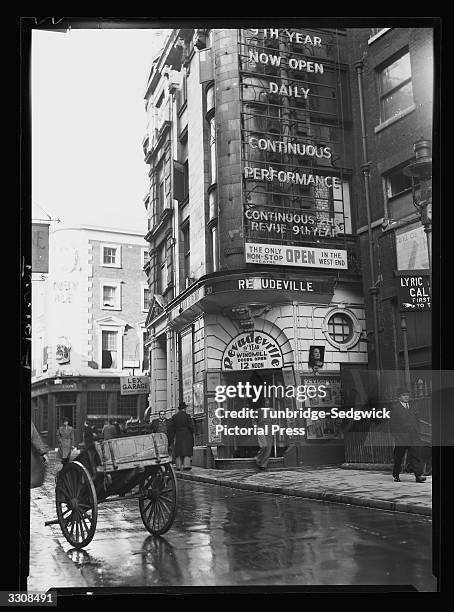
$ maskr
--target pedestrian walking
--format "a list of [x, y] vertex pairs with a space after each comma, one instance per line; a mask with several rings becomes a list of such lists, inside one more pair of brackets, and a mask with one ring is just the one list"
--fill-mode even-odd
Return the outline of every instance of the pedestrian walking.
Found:
[[89, 465], [90, 470], [93, 475], [97, 474], [96, 473], [96, 462], [97, 454], [94, 442], [98, 437], [93, 427], [88, 419], [84, 422], [83, 434], [83, 438], [84, 446]]
[[31, 422], [31, 488], [35, 488], [41, 486], [44, 481], [47, 462], [48, 464], [48, 454], [49, 450], [46, 444], [44, 443], [32, 420]]
[[114, 439], [117, 435], [116, 427], [115, 426], [112, 419], [108, 420], [106, 418], [102, 431], [102, 435], [104, 440]]
[[186, 412], [187, 404], [181, 401], [178, 406], [178, 412], [171, 417], [170, 421], [169, 432], [170, 442], [174, 444], [173, 449], [175, 460], [175, 465], [177, 470], [192, 470], [191, 461], [193, 453], [194, 435], [194, 427], [192, 419]]
[[[262, 408], [258, 408], [258, 417], [256, 421], [257, 427], [264, 432], [262, 433], [258, 433], [257, 436], [258, 445], [260, 450], [255, 457], [255, 460], [257, 468], [262, 471], [266, 471], [269, 460], [271, 455], [273, 443], [273, 437], [268, 430], [270, 426], [270, 419], [265, 418], [264, 413]], [[265, 399], [264, 403], [264, 407], [270, 409], [269, 400]]]
[[414, 406], [411, 405], [409, 393], [406, 388], [401, 388], [398, 392], [398, 399], [390, 406], [390, 420], [391, 432], [394, 438], [395, 447], [394, 454], [393, 477], [395, 482], [400, 482], [400, 474], [402, 467], [402, 462], [405, 452], [407, 452], [407, 459], [414, 473], [416, 482], [421, 483], [427, 479], [423, 476], [423, 465], [421, 455], [421, 451], [422, 443], [420, 435], [420, 428], [419, 419]]
[[74, 430], [69, 424], [68, 418], [64, 417], [63, 421], [63, 425], [58, 429], [57, 434], [58, 456], [64, 466], [70, 459], [71, 457], [71, 452], [74, 446]]

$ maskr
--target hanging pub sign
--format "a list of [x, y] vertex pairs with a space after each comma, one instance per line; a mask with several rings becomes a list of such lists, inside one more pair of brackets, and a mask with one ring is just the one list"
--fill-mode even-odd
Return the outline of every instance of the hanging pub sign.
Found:
[[408, 274], [402, 273], [398, 278], [398, 286], [399, 306], [400, 312], [417, 312], [423, 310], [431, 310], [431, 302], [430, 279], [428, 275], [410, 273]]
[[222, 370], [232, 371], [241, 370], [266, 369], [273, 369], [282, 368], [283, 364], [283, 359], [281, 350], [277, 342], [269, 335], [263, 332], [252, 331], [240, 334], [231, 340], [224, 351], [222, 359]]

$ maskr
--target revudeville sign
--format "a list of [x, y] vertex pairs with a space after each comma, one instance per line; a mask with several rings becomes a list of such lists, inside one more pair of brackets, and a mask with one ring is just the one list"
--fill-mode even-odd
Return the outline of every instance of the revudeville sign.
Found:
[[281, 349], [275, 340], [269, 335], [263, 332], [252, 331], [240, 334], [231, 340], [224, 352], [222, 359], [222, 370], [237, 370], [278, 368], [282, 368], [283, 364], [283, 359]]
[[340, 269], [348, 269], [347, 260], [347, 251], [328, 248], [318, 248], [252, 243], [245, 243], [245, 249], [246, 263], [299, 266], [306, 267], [331, 268]]
[[139, 376], [135, 377], [120, 377], [120, 391], [121, 395], [129, 395], [134, 394], [149, 393], [149, 381], [148, 377], [144, 376]]

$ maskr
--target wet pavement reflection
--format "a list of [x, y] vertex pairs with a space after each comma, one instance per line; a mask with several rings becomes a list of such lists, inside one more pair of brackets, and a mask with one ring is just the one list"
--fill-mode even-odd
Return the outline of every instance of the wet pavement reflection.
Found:
[[163, 536], [153, 537], [143, 528], [136, 499], [100, 505], [97, 530], [93, 541], [83, 550], [72, 549], [62, 536], [58, 524], [52, 527], [67, 555], [80, 570], [90, 586], [130, 586], [311, 585], [412, 585], [420, 591], [433, 591], [436, 587], [431, 568], [431, 521], [425, 517], [343, 505], [325, 503], [293, 497], [251, 492], [180, 480], [178, 512], [173, 527]]

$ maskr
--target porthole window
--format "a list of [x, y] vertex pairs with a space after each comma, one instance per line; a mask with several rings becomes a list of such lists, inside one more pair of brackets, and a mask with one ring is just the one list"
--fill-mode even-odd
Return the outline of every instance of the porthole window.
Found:
[[359, 341], [361, 333], [361, 326], [353, 312], [338, 308], [328, 312], [322, 324], [322, 330], [326, 339], [331, 345], [340, 350], [347, 350], [353, 347]]
[[351, 318], [343, 313], [337, 313], [332, 315], [328, 321], [328, 328], [329, 334], [332, 340], [340, 344], [344, 344], [348, 342], [351, 338], [353, 334], [353, 327]]

